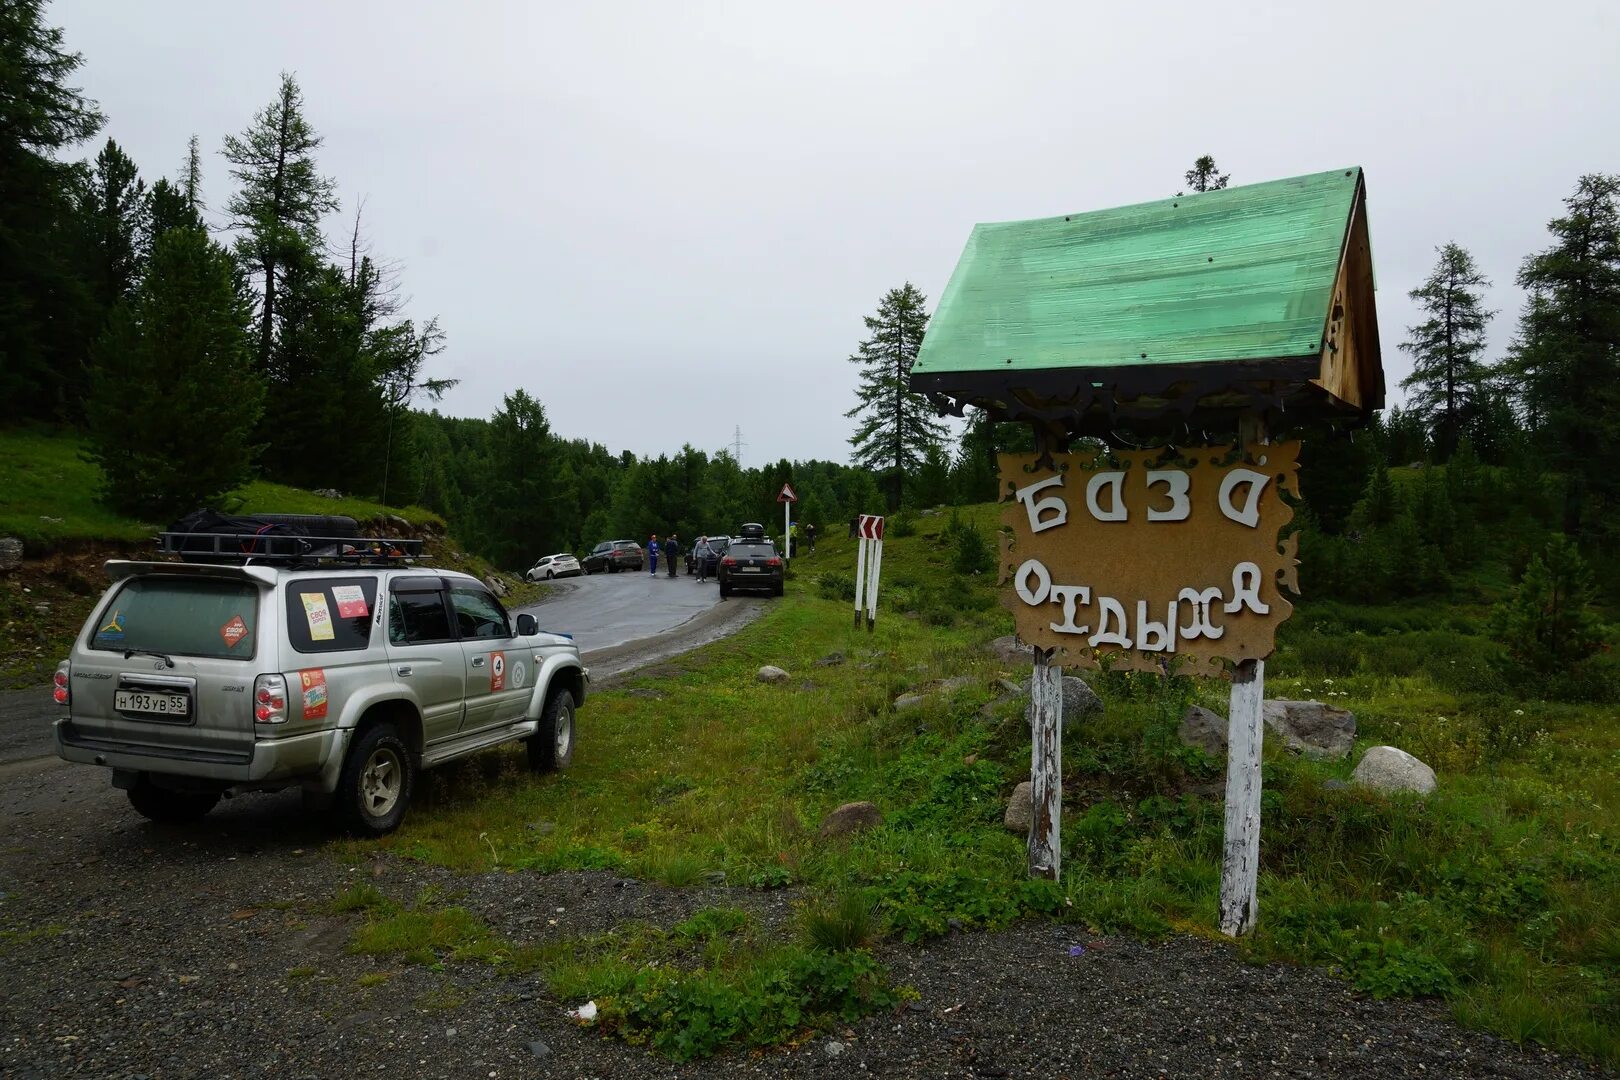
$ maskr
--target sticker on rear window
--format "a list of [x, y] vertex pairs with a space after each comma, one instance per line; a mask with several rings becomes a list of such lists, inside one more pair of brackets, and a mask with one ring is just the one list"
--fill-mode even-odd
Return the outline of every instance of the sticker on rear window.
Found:
[[327, 716], [328, 700], [326, 681], [324, 669], [303, 670], [299, 673], [302, 690], [302, 715], [305, 720], [323, 719]]
[[124, 616], [120, 611], [115, 611], [108, 623], [99, 629], [96, 635], [96, 641], [119, 642], [125, 640]]
[[357, 585], [339, 585], [332, 587], [331, 592], [337, 606], [339, 618], [365, 618], [369, 616], [369, 610], [363, 588]]
[[305, 610], [311, 641], [329, 641], [334, 639], [334, 630], [328, 604], [324, 593], [301, 593], [300, 597]]
[[506, 680], [506, 672], [504, 652], [497, 651], [491, 654], [491, 691], [496, 692], [504, 689]]
[[227, 648], [233, 648], [249, 633], [248, 628], [242, 617], [238, 613], [229, 622], [220, 628], [220, 634], [226, 644]]

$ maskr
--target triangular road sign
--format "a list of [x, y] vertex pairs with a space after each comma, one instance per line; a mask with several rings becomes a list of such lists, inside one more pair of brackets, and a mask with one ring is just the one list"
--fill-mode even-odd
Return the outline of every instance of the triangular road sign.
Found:
[[790, 483], [784, 483], [782, 488], [777, 497], [777, 502], [794, 502], [798, 501], [797, 495]]

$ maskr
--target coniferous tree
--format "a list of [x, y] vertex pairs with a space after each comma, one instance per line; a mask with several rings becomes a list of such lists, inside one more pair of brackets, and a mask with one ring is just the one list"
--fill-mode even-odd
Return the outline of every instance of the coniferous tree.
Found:
[[1408, 339], [1399, 347], [1413, 357], [1414, 369], [1400, 385], [1411, 392], [1408, 408], [1424, 421], [1439, 460], [1449, 460], [1467, 423], [1476, 416], [1482, 403], [1487, 368], [1479, 358], [1485, 346], [1485, 329], [1493, 313], [1483, 308], [1481, 289], [1490, 286], [1468, 251], [1452, 242], [1440, 247], [1437, 264], [1425, 282], [1408, 293], [1427, 317], [1420, 323], [1408, 328]]
[[507, 395], [490, 422], [490, 466], [479, 508], [489, 524], [491, 537], [486, 549], [496, 564], [522, 570], [535, 555], [556, 550], [553, 498], [554, 441], [542, 404], [520, 388]]
[[1506, 368], [1516, 387], [1521, 410], [1534, 440], [1555, 469], [1566, 474], [1565, 530], [1614, 541], [1620, 524], [1620, 176], [1593, 174], [1583, 176], [1566, 202], [1567, 214], [1548, 223], [1556, 243], [1545, 252], [1526, 258], [1517, 281], [1529, 294]]
[[204, 228], [203, 223], [196, 210], [180, 189], [166, 179], [159, 179], [152, 187], [148, 197], [148, 215], [147, 256], [150, 249], [163, 234], [175, 228]]
[[909, 388], [909, 379], [928, 321], [924, 296], [908, 282], [900, 288], [892, 289], [882, 298], [877, 313], [863, 320], [871, 335], [849, 360], [862, 368], [856, 393], [860, 403], [844, 415], [861, 418], [851, 441], [855, 463], [884, 474], [889, 488], [889, 505], [892, 510], [901, 504], [907, 475], [918, 471], [930, 447], [940, 447], [948, 432], [924, 397]]
[[81, 280], [74, 245], [73, 191], [82, 167], [56, 161], [56, 153], [96, 134], [103, 122], [102, 114], [68, 81], [83, 62], [80, 54], [64, 51], [62, 30], [43, 24], [43, 0], [0, 0], [0, 416], [48, 416], [69, 411], [63, 398], [98, 324], [93, 303]]
[[1219, 172], [1214, 158], [1210, 155], [1204, 155], [1196, 159], [1193, 168], [1187, 171], [1184, 177], [1185, 182], [1190, 190], [1197, 193], [1225, 189], [1231, 176]]
[[247, 480], [257, 450], [251, 438], [263, 404], [264, 384], [252, 361], [249, 312], [237, 288], [235, 264], [230, 254], [199, 229], [172, 229], [155, 244], [146, 275], [132, 297], [117, 306], [96, 346], [91, 396], [87, 411], [92, 452], [105, 476], [104, 501], [124, 513], [158, 523], [215, 500]]
[[79, 216], [87, 238], [90, 262], [90, 283], [97, 301], [107, 310], [132, 295], [141, 272], [148, 241], [150, 207], [145, 184], [139, 177], [136, 165], [112, 139], [108, 140], [96, 159], [82, 187], [79, 203]]
[[1595, 594], [1591, 572], [1573, 542], [1566, 537], [1554, 535], [1543, 553], [1533, 556], [1511, 599], [1496, 608], [1492, 621], [1498, 637], [1508, 647], [1514, 658], [1533, 670], [1544, 673], [1565, 669], [1591, 655], [1602, 643], [1602, 627], [1592, 607]]
[[243, 135], [226, 137], [223, 154], [232, 165], [232, 175], [241, 186], [226, 203], [231, 229], [241, 232], [237, 251], [243, 263], [259, 276], [261, 303], [259, 314], [257, 355], [260, 366], [269, 371], [277, 321], [278, 277], [291, 266], [311, 258], [321, 247], [320, 218], [338, 208], [333, 180], [319, 175], [314, 155], [323, 142], [303, 115], [303, 96], [294, 76], [283, 72], [276, 99], [258, 113]]

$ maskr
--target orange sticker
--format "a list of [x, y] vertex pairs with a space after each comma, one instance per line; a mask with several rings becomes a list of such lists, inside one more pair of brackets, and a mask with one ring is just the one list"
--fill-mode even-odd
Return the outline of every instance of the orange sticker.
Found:
[[506, 670], [504, 652], [492, 652], [491, 657], [491, 692], [504, 690], [506, 678]]
[[233, 648], [248, 634], [248, 627], [240, 615], [236, 615], [226, 624], [220, 628], [220, 634], [226, 644], [228, 649]]
[[327, 716], [328, 698], [324, 669], [313, 669], [299, 672], [302, 690], [302, 715], [305, 720], [323, 719]]

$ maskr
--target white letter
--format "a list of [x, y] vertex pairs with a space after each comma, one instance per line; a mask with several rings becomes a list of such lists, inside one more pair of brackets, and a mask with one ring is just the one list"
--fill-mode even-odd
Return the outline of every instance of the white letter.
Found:
[[[1051, 579], [1048, 571], [1038, 560], [1030, 559], [1023, 563], [1015, 574], [1014, 578], [1015, 592], [1028, 605], [1037, 606], [1046, 601], [1051, 589]], [[1037, 578], [1038, 590], [1029, 589], [1026, 582], [1027, 577], [1033, 573]]]
[[1233, 598], [1224, 604], [1224, 611], [1228, 613], [1236, 613], [1246, 606], [1255, 613], [1262, 615], [1269, 614], [1269, 606], [1261, 601], [1258, 594], [1261, 583], [1261, 572], [1258, 566], [1251, 562], [1241, 562], [1233, 568]]
[[1136, 639], [1138, 649], [1148, 652], [1175, 652], [1175, 637], [1173, 630], [1176, 620], [1176, 602], [1172, 601], [1168, 606], [1166, 621], [1162, 623], [1149, 621], [1147, 601], [1139, 600], [1137, 606]]
[[1058, 633], [1085, 634], [1090, 627], [1085, 625], [1076, 626], [1074, 622], [1077, 599], [1079, 603], [1090, 605], [1090, 588], [1085, 586], [1063, 585], [1053, 585], [1050, 589], [1051, 602], [1063, 604], [1063, 623], [1049, 623], [1051, 630]]
[[1201, 592], [1190, 588], [1182, 589], [1178, 597], [1178, 603], [1184, 601], [1192, 605], [1192, 623], [1188, 626], [1179, 628], [1180, 636], [1186, 640], [1192, 640], [1202, 637], [1217, 639], [1223, 636], [1225, 627], [1216, 627], [1210, 621], [1210, 606], [1221, 599], [1220, 589], [1212, 587]]
[[[1041, 491], [1052, 486], [1063, 486], [1062, 474], [1052, 476], [1017, 490], [1015, 496], [1025, 504], [1032, 532], [1038, 533], [1047, 529], [1065, 524], [1067, 519], [1067, 506], [1063, 500], [1054, 496], [1038, 500], [1034, 497]], [[1054, 515], [1042, 520], [1040, 515], [1045, 512], [1050, 512]]]
[[1190, 507], [1187, 495], [1190, 481], [1186, 472], [1179, 470], [1150, 470], [1147, 474], [1147, 482], [1150, 489], [1153, 484], [1161, 482], [1167, 484], [1167, 493], [1172, 501], [1172, 506], [1166, 510], [1155, 510], [1150, 507], [1147, 511], [1147, 520], [1152, 521], [1177, 521], [1186, 520], [1190, 515]]
[[[1127, 521], [1127, 510], [1122, 497], [1121, 486], [1125, 473], [1114, 471], [1094, 474], [1087, 483], [1086, 494], [1087, 508], [1097, 521]], [[1111, 487], [1112, 509], [1105, 513], [1099, 506], [1097, 496], [1104, 485]]]
[[[1121, 603], [1113, 597], [1103, 596], [1097, 598], [1097, 605], [1099, 609], [1099, 627], [1097, 632], [1089, 638], [1089, 645], [1095, 647], [1101, 644], [1114, 644], [1126, 649], [1131, 648], [1131, 640], [1125, 635], [1126, 623], [1126, 613]], [[1111, 615], [1117, 625], [1118, 631], [1109, 631]]]
[[[1258, 502], [1264, 488], [1269, 481], [1270, 476], [1245, 468], [1236, 468], [1227, 474], [1220, 486], [1218, 503], [1223, 515], [1234, 521], [1252, 527], [1257, 527], [1259, 519]], [[1243, 509], [1239, 511], [1231, 504], [1232, 489], [1239, 484], [1249, 484], [1247, 498]]]

